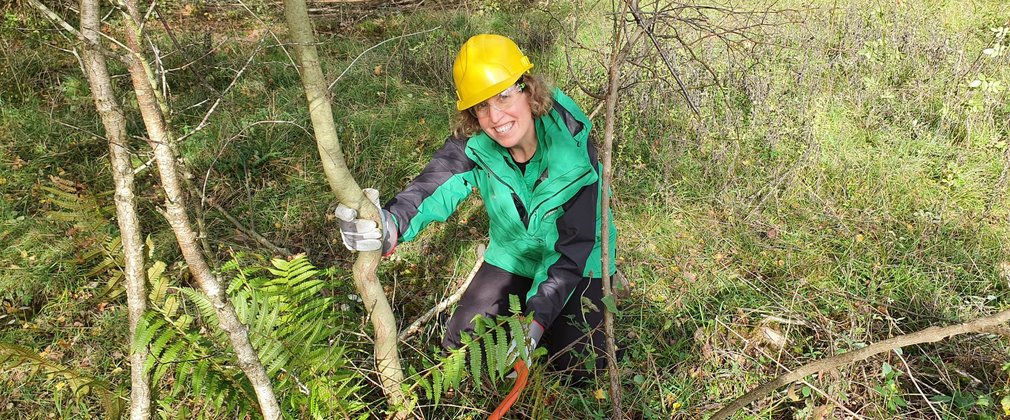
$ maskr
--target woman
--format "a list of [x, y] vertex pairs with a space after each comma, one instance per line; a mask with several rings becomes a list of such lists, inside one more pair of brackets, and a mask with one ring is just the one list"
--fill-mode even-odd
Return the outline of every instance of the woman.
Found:
[[[589, 375], [583, 357], [595, 358], [597, 368], [605, 367], [600, 259], [600, 166], [589, 135], [592, 124], [580, 108], [560, 90], [548, 88], [542, 79], [529, 73], [533, 65], [512, 40], [499, 35], [484, 34], [471, 37], [461, 48], [452, 67], [459, 114], [454, 131], [420, 175], [380, 210], [384, 226], [380, 234], [373, 222], [356, 219], [354, 211], [340, 204], [337, 210], [343, 241], [349, 249], [361, 251], [381, 249], [388, 256], [399, 242], [410, 241], [432, 221], [445, 221], [475, 187], [481, 195], [490, 220], [489, 242], [484, 261], [447, 324], [442, 347], [459, 348], [462, 331], [472, 331], [474, 315], [508, 315], [510, 295], [520, 295], [524, 313], [532, 316], [528, 334], [533, 348], [540, 344], [547, 349], [551, 367], [582, 379]], [[617, 229], [610, 225], [611, 274], [615, 272], [613, 253]], [[373, 190], [367, 192], [376, 204], [379, 195]]]

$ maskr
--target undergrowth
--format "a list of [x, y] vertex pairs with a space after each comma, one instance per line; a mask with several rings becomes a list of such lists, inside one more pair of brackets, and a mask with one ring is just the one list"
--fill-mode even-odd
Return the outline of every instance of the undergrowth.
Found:
[[[699, 42], [693, 56], [681, 48], [670, 49], [701, 116], [691, 114], [662, 62], [641, 46], [619, 102], [614, 181], [619, 266], [632, 285], [617, 322], [625, 405], [635, 419], [698, 418], [787, 369], [900, 334], [1007, 310], [1010, 285], [1008, 221], [1010, 8], [1000, 2], [915, 1], [883, 3], [781, 2], [803, 18], [766, 29], [746, 55], [710, 38]], [[282, 46], [241, 11], [181, 1], [166, 10], [185, 55], [156, 27], [152, 39], [166, 53], [173, 127], [184, 139], [179, 148], [195, 189], [190, 192], [219, 271], [231, 281], [230, 291], [292, 417], [382, 416], [382, 394], [374, 387], [364, 311], [347, 274], [350, 256], [333, 233], [332, 200], [310, 135], [299, 80]], [[125, 301], [114, 293], [118, 261], [106, 143], [76, 59], [49, 47], [64, 41], [33, 14], [6, 9], [0, 44], [0, 244], [0, 362], [7, 364], [0, 385], [0, 417], [105, 417], [108, 393], [80, 391], [82, 377], [121, 397], [129, 385]], [[591, 112], [605, 77], [610, 3], [578, 2], [532, 6], [522, 2], [466, 3], [464, 12], [434, 9], [347, 21], [321, 21], [321, 44], [342, 145], [356, 180], [390, 198], [420, 170], [448, 133], [452, 98], [450, 68], [455, 48], [472, 33], [499, 32], [515, 37], [543, 72]], [[979, 334], [909, 348], [815, 375], [770, 395], [738, 415], [743, 418], [900, 417], [992, 418], [1010, 414], [1010, 356], [1005, 336]], [[257, 411], [249, 390], [178, 256], [173, 236], [158, 214], [157, 177], [149, 167], [138, 172], [138, 195], [145, 234], [150, 236], [152, 301], [139, 349], [148, 343], [160, 414], [228, 418]], [[450, 293], [473, 264], [473, 245], [486, 239], [487, 221], [478, 198], [471, 198], [447, 224], [433, 226], [380, 265], [380, 277], [404, 326]], [[437, 319], [402, 346], [415, 408], [429, 418], [483, 418], [508, 390], [498, 362], [488, 376], [488, 348], [466, 355], [435, 351], [443, 330]], [[517, 418], [605, 418], [611, 412], [605, 374], [585, 387], [569, 387], [561, 374], [534, 369], [529, 387], [510, 413]], [[242, 229], [308, 257], [277, 261]], [[139, 167], [151, 157], [141, 139], [133, 138], [134, 164]], [[131, 134], [142, 133], [134, 104], [127, 101]], [[268, 6], [256, 4], [273, 29], [284, 35]], [[222, 102], [203, 128], [199, 124], [219, 94]], [[66, 366], [65, 376], [45, 374]]]

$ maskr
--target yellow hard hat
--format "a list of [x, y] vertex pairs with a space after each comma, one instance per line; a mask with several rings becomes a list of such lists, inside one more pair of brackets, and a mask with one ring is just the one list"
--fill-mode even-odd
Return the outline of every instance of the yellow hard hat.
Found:
[[457, 97], [456, 108], [461, 111], [469, 108], [505, 90], [533, 66], [527, 56], [522, 53], [517, 45], [507, 37], [493, 34], [480, 34], [471, 37], [462, 46], [453, 63], [453, 76]]

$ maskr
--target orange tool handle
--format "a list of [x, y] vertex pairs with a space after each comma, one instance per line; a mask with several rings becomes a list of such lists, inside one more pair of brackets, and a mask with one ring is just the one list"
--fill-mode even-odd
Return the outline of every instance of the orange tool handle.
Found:
[[501, 420], [505, 414], [512, 405], [517, 401], [520, 394], [527, 384], [528, 377], [529, 373], [528, 368], [523, 360], [519, 359], [514, 365], [514, 369], [517, 374], [516, 381], [512, 389], [506, 397], [488, 418], [488, 420]]

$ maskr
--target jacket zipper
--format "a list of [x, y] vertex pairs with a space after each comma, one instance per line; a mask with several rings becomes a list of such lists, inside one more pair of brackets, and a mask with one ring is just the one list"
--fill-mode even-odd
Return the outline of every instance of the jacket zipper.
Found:
[[475, 153], [475, 155], [482, 165], [486, 168], [488, 172], [498, 180], [501, 184], [506, 186], [510, 191], [515, 206], [520, 217], [520, 220], [526, 228], [528, 228], [529, 222], [529, 217], [530, 213], [528, 212], [514, 188], [493, 171], [490, 166], [486, 163], [480, 155]]
[[591, 168], [574, 180], [569, 183], [563, 188], [558, 189], [555, 193], [543, 200], [535, 207], [531, 213], [534, 213], [545, 203], [573, 185], [580, 181], [592, 172]]

